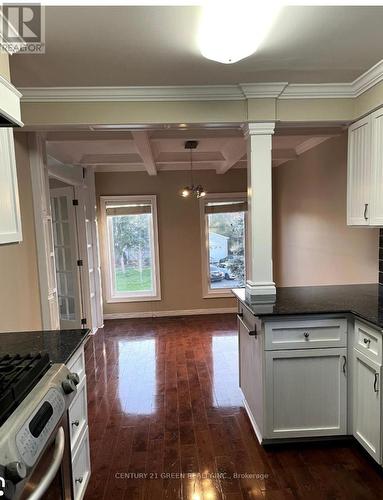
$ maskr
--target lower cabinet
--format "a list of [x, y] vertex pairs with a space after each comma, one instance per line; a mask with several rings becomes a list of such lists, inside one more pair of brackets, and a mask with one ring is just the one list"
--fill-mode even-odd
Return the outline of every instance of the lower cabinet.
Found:
[[266, 352], [266, 385], [265, 389], [266, 411], [267, 416], [264, 437], [269, 439], [329, 436], [347, 434], [347, 348], [331, 348], [329, 349], [309, 349]]
[[82, 345], [78, 351], [74, 354], [67, 364], [69, 370], [78, 374], [80, 379], [77, 389], [77, 393], [69, 408], [68, 413], [72, 469], [72, 482], [73, 496], [74, 500], [81, 500], [84, 496], [91, 472], [87, 406], [87, 398], [84, 351]]
[[358, 441], [379, 464], [383, 464], [382, 438], [383, 428], [382, 390], [383, 362], [383, 330], [355, 318], [352, 331], [350, 319], [338, 316], [312, 315], [297, 317], [270, 317], [263, 319], [256, 317], [246, 308], [240, 306], [240, 313], [238, 318], [240, 386], [243, 394], [245, 407], [259, 442], [264, 443], [294, 439], [353, 435]]
[[90, 466], [90, 459], [89, 438], [88, 427], [86, 427], [83, 432], [81, 438], [80, 436], [79, 444], [72, 456], [72, 477], [74, 497], [75, 500], [81, 500], [84, 496], [88, 482], [89, 482], [91, 469]]
[[373, 361], [354, 347], [353, 372], [353, 435], [375, 460], [381, 463], [382, 459], [381, 446], [381, 412], [382, 408], [381, 385], [382, 366]]
[[243, 319], [239, 317], [239, 355], [240, 359], [239, 366], [240, 385], [244, 398], [247, 412], [251, 421], [258, 438], [261, 442], [263, 431], [263, 414], [264, 410], [263, 401], [263, 337], [259, 335], [255, 335], [255, 323], [253, 319], [252, 324], [248, 325]]

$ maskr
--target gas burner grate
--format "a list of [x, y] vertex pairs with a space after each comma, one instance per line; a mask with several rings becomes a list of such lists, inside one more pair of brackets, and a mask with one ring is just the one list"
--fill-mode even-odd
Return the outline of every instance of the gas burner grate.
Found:
[[42, 377], [50, 367], [49, 355], [46, 353], [37, 353], [39, 354], [15, 355], [7, 355], [0, 357], [0, 427], [5, 421]]

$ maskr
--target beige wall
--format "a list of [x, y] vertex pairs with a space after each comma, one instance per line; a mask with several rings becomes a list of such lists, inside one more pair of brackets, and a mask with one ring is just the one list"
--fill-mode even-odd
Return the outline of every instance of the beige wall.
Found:
[[346, 170], [347, 138], [345, 134], [325, 142], [296, 159], [273, 170], [274, 210], [274, 276], [278, 286], [363, 283], [377, 282], [378, 264], [378, 229], [346, 227]]
[[[107, 304], [104, 296], [104, 314], [116, 313], [165, 311], [235, 307], [235, 300], [230, 298], [202, 299], [201, 245], [199, 202], [194, 199], [184, 199], [179, 196], [180, 189], [189, 182], [189, 175], [186, 171], [160, 172], [158, 176], [150, 176], [144, 172], [130, 173], [124, 172], [96, 173], [96, 196], [105, 195], [156, 194], [158, 205], [159, 242], [160, 256], [162, 301]], [[208, 192], [246, 192], [246, 169], [231, 171], [224, 175], [218, 175], [213, 171], [195, 172], [195, 180], [202, 183]]]
[[8, 80], [10, 80], [10, 71], [9, 58], [8, 54], [4, 53], [0, 53], [0, 75], [4, 78]]
[[0, 331], [36, 330], [41, 328], [41, 320], [36, 251], [30, 170], [28, 153], [27, 134], [18, 132], [15, 136], [15, 146], [21, 215], [23, 240], [20, 244], [0, 245], [0, 302], [1, 306], [0, 323]]

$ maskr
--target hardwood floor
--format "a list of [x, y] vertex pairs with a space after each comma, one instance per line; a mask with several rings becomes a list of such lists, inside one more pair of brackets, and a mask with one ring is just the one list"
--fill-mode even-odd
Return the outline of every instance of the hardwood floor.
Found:
[[235, 500], [255, 498], [282, 499], [383, 499], [383, 472], [356, 444], [350, 442], [304, 445], [287, 445], [264, 448], [258, 444], [244, 409], [238, 385], [238, 367], [236, 322], [232, 315], [109, 321], [86, 345], [86, 357], [92, 473], [85, 500], [133, 500], [137, 499], [160, 500], [170, 499], [211, 500], [220, 499]]

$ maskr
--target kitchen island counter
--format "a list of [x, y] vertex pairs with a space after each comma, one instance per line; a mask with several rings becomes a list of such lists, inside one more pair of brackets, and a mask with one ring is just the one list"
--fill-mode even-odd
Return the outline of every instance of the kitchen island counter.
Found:
[[383, 329], [383, 286], [378, 284], [362, 284], [360, 285], [339, 285], [321, 286], [287, 287], [277, 288], [277, 292], [273, 303], [251, 303], [246, 300], [244, 289], [233, 289], [233, 293], [240, 302], [256, 316], [260, 317], [311, 314], [334, 314], [338, 313], [345, 314], [350, 313]]

